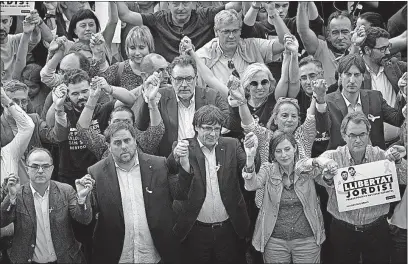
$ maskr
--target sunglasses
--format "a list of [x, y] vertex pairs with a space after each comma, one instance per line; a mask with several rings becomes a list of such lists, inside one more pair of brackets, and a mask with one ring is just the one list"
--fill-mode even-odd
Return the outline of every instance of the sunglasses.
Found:
[[[265, 79], [264, 79], [259, 83], [263, 86], [264, 86], [268, 84], [269, 84], [269, 80]], [[260, 84], [256, 81], [252, 81], [251, 83], [250, 81], [250, 85], [256, 87]]]
[[228, 67], [230, 70], [234, 70], [232, 71], [232, 75], [238, 78], [240, 78], [239, 74], [235, 68], [235, 66], [233, 62], [232, 61], [231, 59], [229, 62], [228, 60]]

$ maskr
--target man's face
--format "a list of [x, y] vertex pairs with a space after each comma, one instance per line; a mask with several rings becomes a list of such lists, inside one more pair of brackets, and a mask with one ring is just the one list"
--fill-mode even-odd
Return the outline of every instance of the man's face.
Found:
[[272, 2], [272, 4], [274, 4], [278, 12], [280, 17], [283, 19], [287, 17], [289, 6], [289, 2]]
[[322, 78], [322, 71], [313, 63], [309, 63], [299, 68], [300, 76], [300, 83], [302, 88], [307, 95], [312, 96], [313, 92], [313, 91], [312, 84], [311, 86], [312, 81], [317, 79]]
[[9, 16], [3, 16], [3, 14], [0, 18], [1, 22], [0, 27], [0, 40], [2, 40], [6, 39], [10, 31], [10, 28], [12, 24], [12, 18]]
[[362, 153], [360, 152], [365, 152], [367, 146], [369, 142], [369, 134], [366, 126], [364, 122], [361, 122], [357, 124], [352, 121], [350, 121], [347, 126], [346, 131], [344, 138], [351, 153], [355, 152]]
[[181, 2], [169, 2], [168, 6], [172, 16], [172, 19], [176, 22], [180, 24], [183, 24], [188, 22], [191, 16], [192, 9], [194, 8], [194, 2], [183, 1]]
[[31, 182], [35, 184], [45, 185], [49, 184], [53, 170], [53, 165], [50, 156], [44, 151], [34, 151], [27, 160], [27, 164], [26, 168]]
[[88, 9], [89, 5], [89, 3], [85, 1], [64, 1], [66, 2], [61, 2], [61, 5], [72, 13], [74, 14], [80, 10]]
[[349, 168], [348, 172], [349, 172], [351, 176], [355, 176], [356, 172], [354, 168]]
[[383, 65], [391, 58], [390, 53], [390, 42], [388, 38], [377, 38], [375, 47], [370, 49], [370, 53], [369, 56], [371, 61], [380, 66]]
[[130, 113], [126, 111], [117, 111], [112, 113], [110, 122], [109, 124], [117, 123], [120, 122], [124, 122], [128, 123], [128, 124], [133, 126], [133, 124], [132, 117]]
[[112, 135], [109, 147], [112, 154], [115, 159], [115, 161], [122, 164], [126, 164], [130, 162], [134, 158], [136, 151], [136, 141], [128, 130], [122, 129], [123, 130], [119, 130]]
[[341, 176], [345, 182], [348, 178], [348, 173], [347, 172], [343, 172], [342, 171]]
[[359, 92], [360, 89], [363, 81], [364, 76], [363, 75], [358, 68], [354, 65], [353, 64], [348, 71], [341, 73], [341, 80], [342, 86], [345, 92], [350, 93], [350, 94]]
[[85, 80], [76, 84], [68, 84], [68, 96], [73, 105], [77, 110], [82, 111], [88, 99], [89, 95], [90, 83], [89, 85], [88, 81]]
[[328, 30], [328, 39], [332, 44], [335, 48], [343, 52], [344, 52], [350, 47], [351, 43], [351, 21], [346, 17], [338, 17], [340, 18], [335, 18], [331, 20]]
[[195, 130], [197, 131], [197, 137], [203, 145], [204, 145], [211, 150], [215, 145], [218, 141], [220, 136], [222, 126], [220, 124], [208, 125], [204, 124], [200, 126], [202, 127], [195, 126]]
[[186, 67], [183, 67], [179, 65], [177, 65], [173, 68], [172, 73], [172, 81], [173, 87], [177, 96], [182, 99], [185, 100], [189, 100], [193, 96], [196, 84], [196, 75], [194, 71], [194, 68], [190, 65]]
[[40, 91], [41, 87], [40, 84], [27, 79], [26, 79], [22, 81], [24, 82], [23, 83], [27, 85], [29, 89], [28, 92], [28, 96], [31, 98], [35, 97]]
[[75, 69], [80, 69], [80, 62], [78, 57], [74, 54], [68, 54], [61, 60], [60, 67], [59, 66], [60, 70], [59, 73], [62, 74], [66, 71], [68, 70]]
[[237, 21], [230, 24], [221, 24], [219, 29], [216, 31], [216, 35], [219, 39], [219, 43], [223, 51], [228, 51], [235, 50], [238, 45], [240, 38], [241, 33], [241, 29], [238, 22]]
[[29, 102], [28, 91], [25, 91], [20, 89], [13, 92], [6, 92], [6, 93], [11, 100], [18, 105], [26, 112], [27, 112], [27, 107]]
[[168, 64], [169, 64], [163, 57], [159, 56], [157, 57], [153, 57], [151, 58], [152, 68], [150, 68], [147, 72], [143, 72], [142, 75], [144, 81], [151, 75], [155, 72], [158, 72], [160, 75], [160, 84], [162, 85], [166, 85], [170, 83], [169, 79], [170, 75], [167, 71]]

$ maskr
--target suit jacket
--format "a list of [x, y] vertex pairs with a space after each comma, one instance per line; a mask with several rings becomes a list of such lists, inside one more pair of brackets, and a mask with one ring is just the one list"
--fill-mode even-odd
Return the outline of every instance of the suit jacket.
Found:
[[[52, 240], [58, 263], [86, 263], [83, 253], [81, 251], [81, 244], [75, 239], [72, 227], [72, 221], [75, 220], [83, 224], [89, 224], [92, 219], [92, 210], [89, 197], [86, 200], [86, 208], [78, 204], [75, 191], [70, 185], [50, 180], [49, 202], [49, 206], [52, 210], [49, 214]], [[14, 222], [14, 235], [12, 245], [8, 252], [12, 263], [24, 263], [31, 262], [34, 252], [36, 241], [36, 214], [33, 195], [29, 183], [25, 183], [18, 192], [15, 205], [11, 205], [8, 195], [1, 204], [1, 228]]]
[[[142, 183], [144, 201], [148, 225], [153, 239], [154, 244], [164, 262], [169, 263], [180, 263], [179, 259], [180, 253], [179, 248], [180, 244], [172, 232], [172, 228], [175, 220], [175, 215], [172, 209], [172, 205], [173, 199], [186, 199], [189, 186], [191, 182], [191, 175], [184, 171], [180, 171], [180, 175], [169, 175], [167, 170], [166, 159], [163, 157], [159, 157], [146, 154], [139, 151], [138, 153]], [[95, 211], [98, 215], [93, 240], [93, 253], [92, 260], [94, 264], [108, 263], [106, 264], [118, 263], [122, 252], [125, 233], [125, 228], [121, 195], [115, 164], [112, 153], [108, 157], [91, 166], [88, 170], [91, 175], [96, 181], [96, 185], [93, 191], [93, 202]]]
[[[220, 193], [222, 201], [225, 207], [236, 233], [242, 238], [246, 236], [249, 229], [249, 217], [247, 213], [246, 206], [240, 187], [239, 180], [242, 170], [246, 163], [246, 155], [237, 139], [224, 137], [220, 137], [218, 144], [215, 148], [216, 157], [216, 161], [220, 166], [217, 172]], [[189, 157], [190, 165], [192, 169], [193, 177], [189, 193], [188, 194], [188, 200], [182, 201], [176, 201], [175, 209], [178, 215], [176, 224], [173, 229], [178, 238], [182, 241], [187, 237], [198, 216], [204, 202], [206, 195], [206, 178], [205, 157], [196, 138], [189, 138]], [[168, 163], [172, 170], [178, 166], [179, 170], [183, 170], [181, 166], [177, 164], [172, 153], [168, 159]]]
[[[168, 157], [172, 149], [172, 145], [174, 141], [178, 140], [178, 104], [176, 99], [176, 95], [172, 87], [167, 87], [159, 90], [161, 97], [158, 105], [165, 128], [165, 132], [159, 146], [159, 150], [158, 155]], [[195, 106], [196, 110], [205, 105], [211, 104], [216, 106], [221, 109], [226, 119], [226, 126], [228, 129], [229, 107], [227, 100], [223, 98], [219, 92], [213, 89], [206, 87], [208, 88], [195, 87]], [[149, 125], [150, 119], [148, 106], [141, 95], [137, 100], [134, 107], [135, 116], [136, 120], [135, 121], [136, 127], [140, 130], [145, 131]]]
[[[361, 103], [363, 112], [369, 119], [371, 126], [370, 137], [372, 145], [385, 149], [384, 130], [384, 122], [388, 123], [395, 126], [401, 126], [404, 120], [402, 112], [403, 104], [398, 104], [398, 110], [388, 105], [383, 97], [381, 92], [372, 90], [366, 90], [362, 89], [360, 92]], [[328, 149], [334, 149], [345, 144], [340, 131], [341, 122], [348, 113], [347, 107], [343, 97], [340, 91], [326, 95], [327, 110], [324, 114], [316, 110], [316, 125], [318, 131], [330, 131], [330, 138], [328, 146]]]

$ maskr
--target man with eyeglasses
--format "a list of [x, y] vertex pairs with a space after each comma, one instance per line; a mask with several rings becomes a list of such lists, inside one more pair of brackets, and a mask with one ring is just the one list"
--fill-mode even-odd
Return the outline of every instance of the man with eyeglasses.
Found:
[[192, 41], [194, 46], [199, 48], [213, 38], [214, 16], [220, 11], [226, 9], [234, 9], [239, 12], [241, 9], [241, 2], [229, 2], [224, 5], [217, 7], [213, 6], [205, 8], [196, 8], [196, 2], [181, 1], [177, 2], [170, 1], [168, 5], [168, 10], [162, 10], [154, 13], [144, 14], [130, 11], [125, 2], [117, 2], [119, 18], [123, 22], [137, 26], [145, 25], [149, 28], [153, 35], [156, 52], [163, 55], [167, 61], [172, 61], [179, 53], [179, 45], [180, 41], [184, 36], [188, 36]]
[[366, 68], [363, 58], [357, 54], [350, 54], [340, 59], [338, 70], [340, 84], [341, 86], [339, 90], [326, 96], [326, 85], [319, 83], [315, 92], [316, 102], [316, 125], [318, 130], [323, 131], [330, 131], [330, 137], [328, 149], [335, 149], [336, 147], [344, 145], [345, 142], [340, 133], [341, 120], [349, 113], [359, 111], [364, 113], [370, 121], [371, 129], [369, 137], [373, 146], [377, 146], [383, 149], [386, 147], [384, 136], [384, 122], [388, 123], [395, 126], [401, 126], [404, 120], [402, 109], [405, 105], [405, 101], [401, 101], [396, 108], [391, 107], [384, 98], [381, 92], [373, 90], [362, 89], [362, 85]]
[[[396, 106], [397, 101], [401, 99], [396, 97], [400, 96], [400, 90], [398, 86], [398, 82], [403, 73], [407, 71], [407, 63], [395, 58], [391, 59], [390, 48], [391, 50], [390, 35], [386, 30], [376, 27], [370, 27], [365, 30], [366, 38], [360, 47], [362, 52], [364, 61], [368, 70], [364, 75], [364, 89], [368, 89], [380, 91], [387, 103], [391, 106]], [[399, 137], [399, 127], [386, 124], [384, 126], [384, 132], [386, 144], [388, 146], [397, 141]]]
[[[168, 73], [171, 79], [172, 87], [160, 88], [159, 92], [161, 96], [158, 107], [162, 117], [165, 128], [165, 132], [159, 146], [158, 155], [167, 157], [171, 152], [173, 142], [175, 141], [194, 137], [195, 133], [194, 128], [192, 123], [195, 111], [205, 105], [211, 104], [219, 107], [227, 118], [229, 115], [229, 109], [227, 101], [221, 96], [220, 92], [210, 88], [203, 88], [197, 85], [197, 67], [193, 58], [188, 55], [181, 55], [173, 60], [168, 67]], [[144, 96], [140, 96], [137, 100], [134, 107], [136, 119], [135, 124], [139, 130], [145, 131], [149, 125], [150, 119], [148, 103]], [[161, 83], [156, 77], [156, 84]], [[144, 86], [148, 86], [150, 84], [145, 82]]]
[[[391, 239], [386, 218], [390, 207], [389, 203], [343, 212], [339, 212], [336, 195], [346, 195], [336, 191], [334, 185], [334, 177], [337, 173], [338, 169], [387, 159], [396, 163], [398, 182], [406, 185], [407, 177], [406, 160], [402, 158], [406, 155], [406, 147], [395, 145], [386, 151], [371, 145], [369, 136], [373, 123], [367, 118], [363, 112], [358, 111], [348, 113], [342, 121], [339, 131], [347, 145], [338, 147], [334, 150], [328, 150], [318, 157], [299, 161], [296, 168], [306, 177], [314, 177], [318, 183], [324, 186], [329, 195], [327, 210], [333, 217], [330, 227], [331, 254], [332, 258], [328, 263], [359, 263], [362, 258], [362, 263], [389, 263]], [[348, 181], [354, 176], [357, 181], [361, 176], [357, 173], [353, 175], [353, 169], [348, 169], [350, 175]]]
[[225, 118], [223, 112], [214, 105], [206, 105], [197, 110], [194, 116], [193, 122], [195, 133], [192, 137], [174, 142], [172, 154], [168, 157], [168, 164], [171, 170], [187, 171], [193, 174], [193, 177], [187, 201], [175, 201], [174, 207], [178, 217], [173, 230], [181, 242], [183, 252], [188, 258], [188, 263], [207, 264], [213, 263], [236, 264], [245, 263], [245, 256], [244, 238], [249, 232], [249, 217], [246, 209], [246, 205], [240, 187], [239, 176], [246, 161], [245, 153], [237, 139], [225, 137], [220, 137]]
[[83, 224], [89, 224], [92, 219], [92, 209], [89, 197], [93, 186], [93, 179], [87, 179], [76, 182], [76, 192], [70, 185], [51, 180], [53, 168], [53, 160], [49, 151], [42, 148], [35, 148], [28, 153], [26, 167], [31, 181], [21, 186], [18, 176], [12, 175], [7, 178], [6, 183], [8, 194], [1, 204], [1, 228], [14, 222], [14, 234], [12, 246], [8, 253], [12, 263], [86, 263], [84, 256], [81, 252], [81, 245], [75, 238], [73, 234], [72, 222], [77, 221]]
[[[240, 14], [234, 10], [230, 9], [221, 11], [214, 17], [214, 30], [216, 38], [211, 40], [196, 52], [199, 57], [204, 60], [206, 65], [221, 82], [226, 85], [230, 75], [236, 72], [241, 76], [247, 67], [253, 63], [268, 63], [273, 61], [274, 55], [279, 54], [284, 50], [284, 46], [275, 40], [269, 40], [258, 38], [241, 39], [242, 18]], [[200, 77], [200, 85], [204, 85], [204, 81]]]

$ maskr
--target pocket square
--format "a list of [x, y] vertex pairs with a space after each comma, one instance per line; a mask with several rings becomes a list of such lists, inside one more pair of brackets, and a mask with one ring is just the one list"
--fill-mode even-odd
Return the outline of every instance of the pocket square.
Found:
[[371, 113], [370, 115], [369, 113], [368, 118], [371, 122], [375, 122], [375, 120], [380, 118], [380, 116], [373, 116]]

